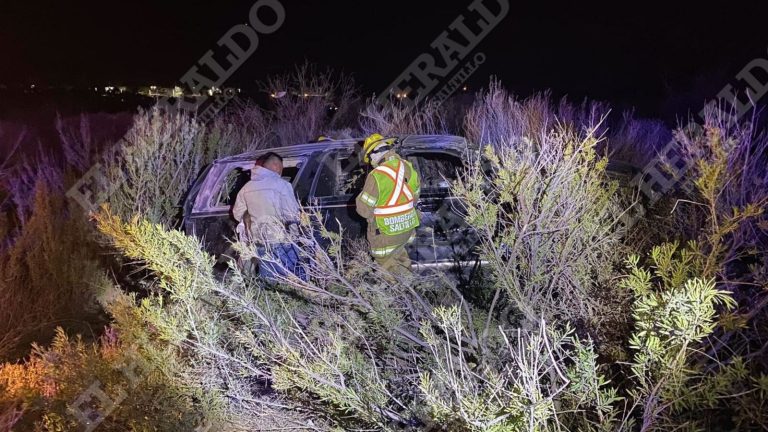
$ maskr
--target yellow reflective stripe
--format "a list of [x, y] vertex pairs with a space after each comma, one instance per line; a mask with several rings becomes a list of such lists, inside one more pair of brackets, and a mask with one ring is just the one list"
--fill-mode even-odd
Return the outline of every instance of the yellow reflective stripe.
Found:
[[373, 215], [389, 215], [394, 214], [401, 213], [405, 212], [414, 208], [414, 203], [415, 202], [411, 201], [404, 204], [396, 206], [386, 207], [378, 207], [373, 210]]
[[373, 197], [369, 194], [365, 192], [362, 192], [360, 196], [361, 199], [367, 204], [372, 207], [376, 205], [377, 199]]

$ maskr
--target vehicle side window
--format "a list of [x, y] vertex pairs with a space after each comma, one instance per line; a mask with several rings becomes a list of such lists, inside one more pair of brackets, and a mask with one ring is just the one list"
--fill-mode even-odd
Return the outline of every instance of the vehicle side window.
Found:
[[329, 154], [324, 156], [319, 168], [316, 180], [316, 185], [314, 193], [314, 197], [326, 197], [336, 195], [338, 176], [338, 160], [335, 154]]
[[357, 155], [338, 152], [327, 156], [321, 164], [317, 179], [317, 183], [314, 196], [320, 198], [334, 196], [343, 196], [357, 194], [362, 188], [365, 182], [367, 171], [365, 167], [358, 160]]
[[458, 174], [463, 165], [461, 160], [457, 157], [449, 154], [436, 152], [427, 152], [423, 153], [415, 153], [408, 156], [409, 159], [420, 174], [421, 189], [440, 189], [449, 188], [454, 180], [458, 179]]
[[288, 182], [292, 184], [296, 178], [304, 162], [300, 161], [294, 166], [284, 166], [282, 174], [282, 178]]
[[360, 162], [357, 154], [353, 153], [349, 155], [342, 155], [340, 162], [340, 166], [338, 186], [338, 194], [343, 195], [358, 194], [364, 186], [368, 172], [365, 165]]
[[215, 199], [214, 205], [215, 207], [230, 206], [234, 204], [237, 194], [240, 190], [250, 179], [251, 171], [238, 167], [236, 167], [227, 173], [220, 187]]
[[[222, 210], [227, 207], [231, 207], [235, 202], [238, 193], [242, 187], [251, 179], [251, 172], [254, 162], [249, 161], [245, 161], [236, 166], [232, 166], [219, 183], [210, 189], [215, 192], [210, 199], [210, 206], [218, 210]], [[284, 159], [284, 166], [282, 174], [283, 179], [291, 183], [296, 179], [304, 163], [304, 159], [291, 158], [289, 159]]]

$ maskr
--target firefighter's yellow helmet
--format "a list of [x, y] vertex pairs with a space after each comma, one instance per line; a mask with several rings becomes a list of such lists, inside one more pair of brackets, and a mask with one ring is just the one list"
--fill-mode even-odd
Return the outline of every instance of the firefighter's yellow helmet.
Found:
[[386, 138], [380, 134], [376, 133], [373, 133], [364, 140], [363, 147], [363, 162], [369, 164], [371, 163], [370, 156], [375, 150], [383, 146], [390, 146], [394, 144], [396, 138]]

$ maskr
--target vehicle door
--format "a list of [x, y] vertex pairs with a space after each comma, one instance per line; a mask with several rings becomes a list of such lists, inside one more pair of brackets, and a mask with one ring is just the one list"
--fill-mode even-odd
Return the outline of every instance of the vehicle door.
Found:
[[414, 260], [422, 264], [451, 262], [471, 260], [473, 247], [476, 243], [476, 237], [461, 215], [460, 203], [451, 193], [451, 185], [458, 177], [463, 168], [462, 157], [457, 153], [440, 150], [425, 149], [404, 151], [404, 156], [409, 160], [420, 175], [421, 191], [418, 206], [423, 223], [417, 230], [417, 239], [410, 247], [409, 253]]
[[320, 212], [322, 219], [321, 223], [329, 230], [337, 233], [343, 230], [343, 237], [346, 242], [364, 238], [367, 224], [365, 220], [357, 214], [355, 207], [355, 199], [362, 189], [367, 173], [367, 166], [358, 162], [357, 154], [350, 149], [333, 149], [324, 152], [319, 159], [319, 166], [310, 191], [310, 205], [315, 206]]

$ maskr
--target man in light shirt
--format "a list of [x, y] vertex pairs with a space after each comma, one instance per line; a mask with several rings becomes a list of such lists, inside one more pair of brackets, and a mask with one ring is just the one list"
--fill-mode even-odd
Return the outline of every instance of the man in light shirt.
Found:
[[251, 171], [251, 178], [238, 193], [232, 209], [232, 215], [239, 222], [243, 222], [259, 257], [259, 275], [274, 282], [277, 276], [287, 276], [289, 272], [306, 281], [305, 269], [302, 267], [298, 248], [292, 241], [288, 230], [289, 225], [297, 223], [300, 215], [300, 208], [291, 185], [281, 177], [283, 166], [282, 157], [275, 153], [269, 152], [260, 157]]

